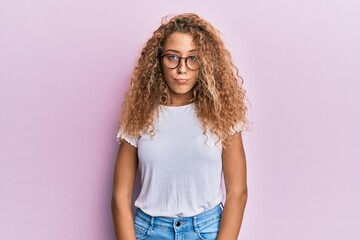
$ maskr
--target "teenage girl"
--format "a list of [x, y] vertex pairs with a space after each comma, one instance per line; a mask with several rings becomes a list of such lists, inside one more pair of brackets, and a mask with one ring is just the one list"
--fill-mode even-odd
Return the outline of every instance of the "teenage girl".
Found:
[[[114, 225], [117, 240], [154, 239], [184, 240], [201, 239], [236, 240], [240, 230], [247, 198], [246, 163], [241, 132], [247, 124], [246, 116], [245, 91], [242, 87], [242, 81], [228, 51], [225, 47], [218, 31], [209, 23], [195, 14], [183, 14], [164, 21], [147, 42], [142, 51], [131, 78], [131, 85], [125, 96], [117, 139], [120, 145], [115, 166], [112, 205]], [[131, 198], [137, 167], [141, 174], [141, 191], [135, 202], [136, 212], [132, 214]], [[222, 192], [221, 183], [223, 173], [226, 193]], [[222, 204], [223, 195], [226, 194], [226, 203]]]

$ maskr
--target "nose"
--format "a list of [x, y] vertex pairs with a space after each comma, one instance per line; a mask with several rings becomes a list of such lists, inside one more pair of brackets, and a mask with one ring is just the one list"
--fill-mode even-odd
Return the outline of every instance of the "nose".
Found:
[[186, 59], [180, 59], [180, 62], [178, 68], [178, 72], [181, 73], [186, 73], [187, 68], [186, 63]]

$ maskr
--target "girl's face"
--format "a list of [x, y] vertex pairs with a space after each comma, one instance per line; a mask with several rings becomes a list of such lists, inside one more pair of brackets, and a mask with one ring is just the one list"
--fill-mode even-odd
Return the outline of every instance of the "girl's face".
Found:
[[166, 82], [169, 88], [170, 100], [169, 105], [176, 106], [184, 105], [189, 103], [192, 97], [192, 90], [196, 82], [199, 72], [200, 64], [197, 58], [197, 47], [193, 40], [193, 36], [189, 33], [175, 32], [168, 36], [163, 47], [162, 59], [163, 73]]

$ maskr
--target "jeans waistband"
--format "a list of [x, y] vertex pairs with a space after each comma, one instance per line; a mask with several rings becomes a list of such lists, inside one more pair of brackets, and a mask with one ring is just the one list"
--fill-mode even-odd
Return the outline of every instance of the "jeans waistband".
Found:
[[145, 223], [147, 223], [151, 225], [155, 225], [160, 226], [163, 228], [170, 228], [168, 229], [178, 228], [182, 226], [184, 227], [186, 226], [190, 228], [198, 228], [204, 225], [206, 225], [213, 221], [219, 221], [221, 217], [223, 206], [222, 208], [222, 204], [218, 204], [213, 208], [209, 210], [203, 212], [197, 215], [189, 217], [174, 217], [176, 218], [168, 217], [154, 217], [149, 215], [145, 213], [139, 208], [136, 209], [136, 215], [135, 215], [137, 219], [141, 219]]

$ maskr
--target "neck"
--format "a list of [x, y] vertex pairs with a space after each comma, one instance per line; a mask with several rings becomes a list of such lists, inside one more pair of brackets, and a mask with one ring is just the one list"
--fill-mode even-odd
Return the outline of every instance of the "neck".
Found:
[[185, 94], [181, 94], [175, 95], [171, 94], [170, 97], [169, 101], [167, 105], [170, 106], [181, 106], [185, 105], [190, 104], [190, 103], [192, 96], [190, 95]]

